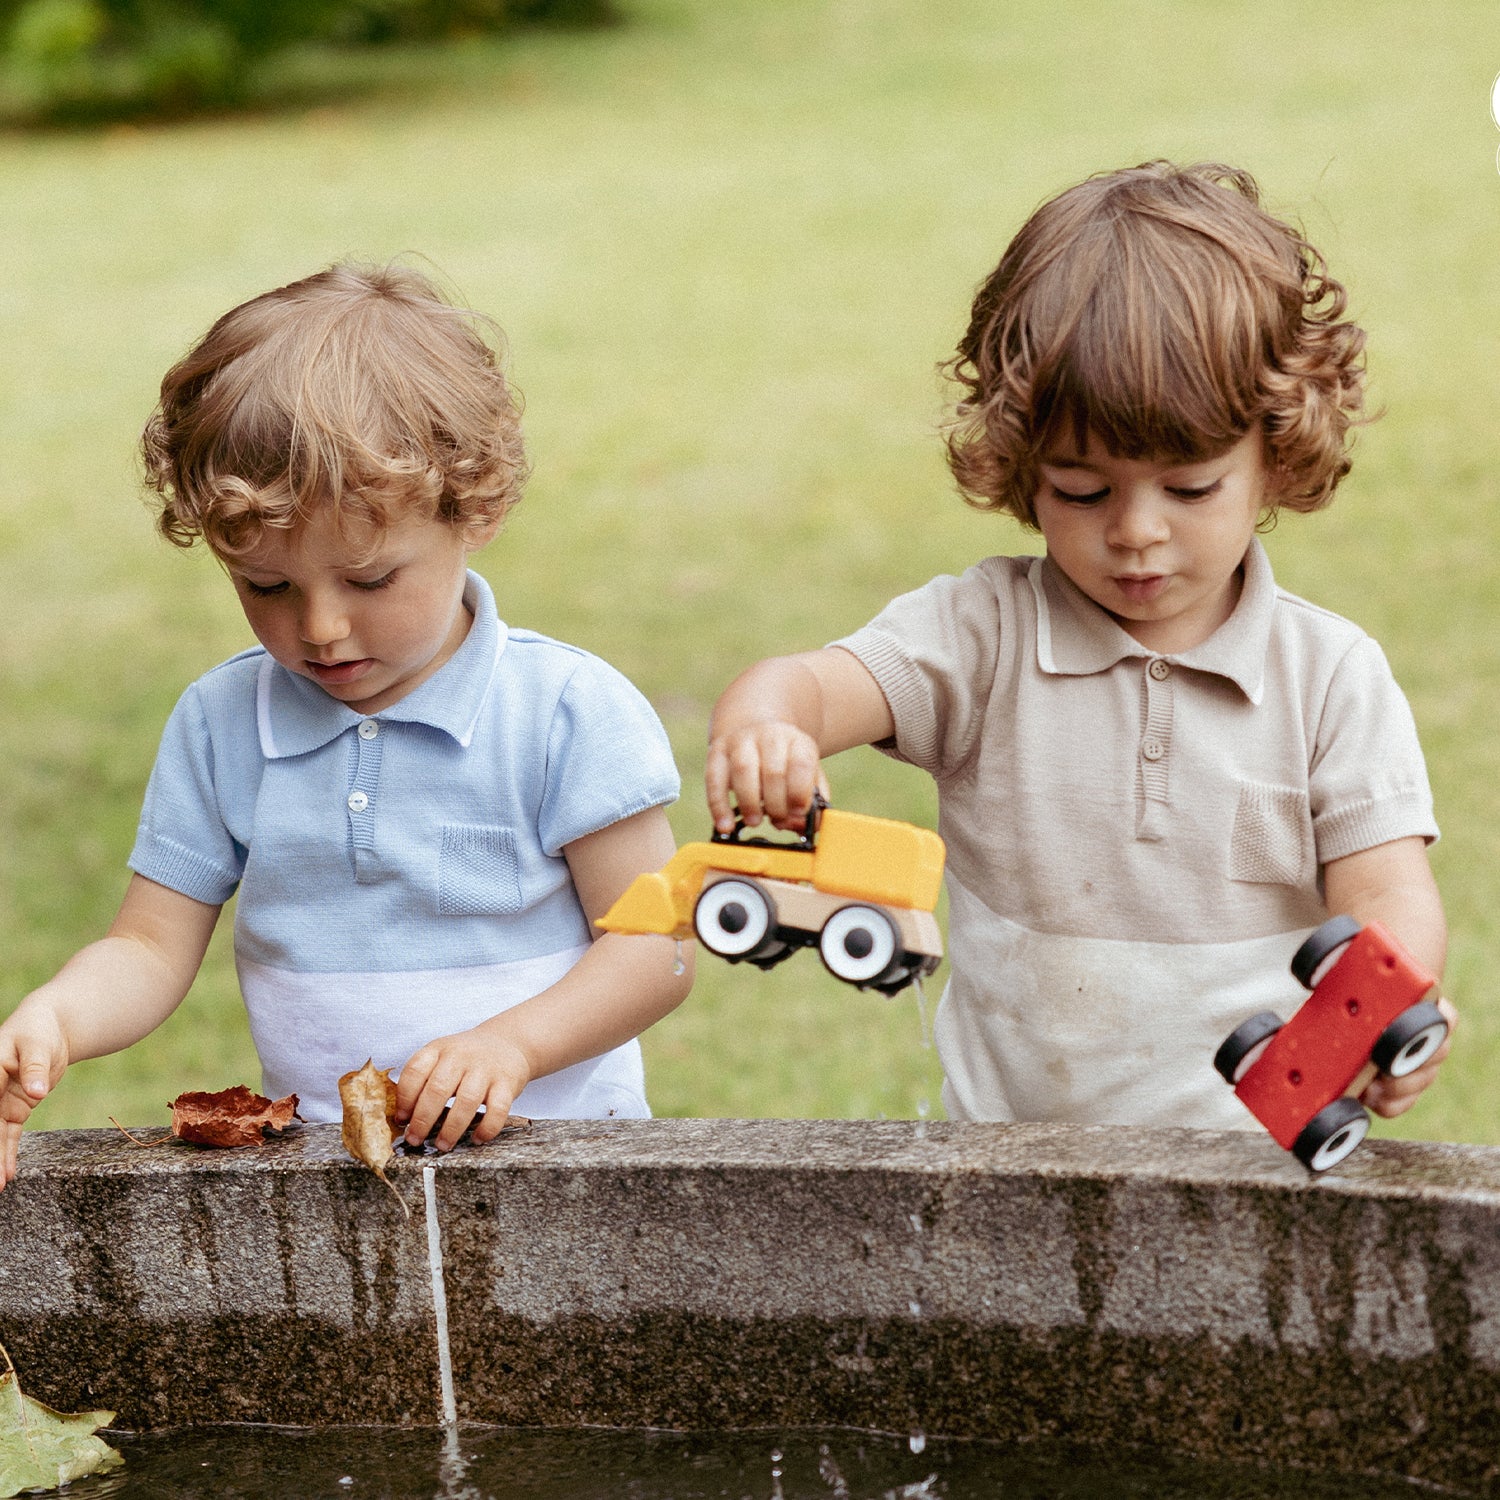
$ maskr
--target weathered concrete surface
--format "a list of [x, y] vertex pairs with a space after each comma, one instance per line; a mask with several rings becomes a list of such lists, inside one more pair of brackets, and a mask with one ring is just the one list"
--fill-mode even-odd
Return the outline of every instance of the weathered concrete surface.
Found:
[[33, 1393], [55, 1404], [116, 1406], [125, 1426], [190, 1421], [435, 1423], [442, 1411], [421, 1168], [433, 1165], [456, 1410], [467, 1419], [518, 1424], [652, 1426], [845, 1425], [1113, 1448], [1120, 1444], [1354, 1472], [1401, 1473], [1476, 1495], [1500, 1495], [1500, 1150], [1372, 1141], [1335, 1174], [1314, 1180], [1260, 1135], [868, 1122], [717, 1121], [547, 1122], [485, 1148], [395, 1162], [391, 1173], [415, 1211], [409, 1226], [382, 1185], [344, 1158], [334, 1127], [308, 1127], [255, 1151], [138, 1150], [110, 1131], [27, 1136], [20, 1179], [0, 1197], [0, 1333]]

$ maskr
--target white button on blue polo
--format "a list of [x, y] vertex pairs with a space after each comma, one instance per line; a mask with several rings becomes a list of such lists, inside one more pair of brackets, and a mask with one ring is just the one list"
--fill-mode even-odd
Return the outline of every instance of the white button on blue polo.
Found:
[[380, 734], [380, 726], [377, 720], [365, 719], [358, 727], [358, 733], [361, 738], [367, 740], [373, 740]]
[[347, 797], [347, 806], [351, 812], [360, 813], [366, 810], [370, 801], [366, 793], [356, 790]]

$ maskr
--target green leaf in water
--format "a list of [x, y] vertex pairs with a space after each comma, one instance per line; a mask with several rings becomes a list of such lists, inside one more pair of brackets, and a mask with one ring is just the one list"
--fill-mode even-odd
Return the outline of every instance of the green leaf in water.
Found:
[[113, 1420], [114, 1412], [102, 1411], [62, 1414], [23, 1394], [7, 1352], [0, 1346], [6, 1373], [0, 1375], [0, 1500], [28, 1492], [51, 1491], [79, 1478], [119, 1467], [124, 1461], [120, 1454], [93, 1434]]

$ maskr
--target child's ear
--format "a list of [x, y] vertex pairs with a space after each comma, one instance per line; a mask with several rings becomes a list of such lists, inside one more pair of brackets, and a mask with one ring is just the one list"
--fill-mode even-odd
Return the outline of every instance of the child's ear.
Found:
[[464, 546], [469, 551], [478, 551], [488, 544], [499, 533], [505, 515], [501, 512], [491, 516], [474, 518], [464, 524], [461, 529]]

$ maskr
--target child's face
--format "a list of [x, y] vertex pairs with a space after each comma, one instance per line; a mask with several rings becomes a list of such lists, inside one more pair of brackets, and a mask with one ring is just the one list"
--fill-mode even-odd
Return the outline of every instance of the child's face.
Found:
[[253, 552], [225, 563], [249, 623], [259, 641], [282, 666], [309, 679], [356, 712], [373, 714], [402, 698], [439, 669], [463, 642], [471, 622], [462, 600], [468, 554], [489, 539], [495, 527], [474, 535], [440, 521], [402, 520], [380, 532], [342, 533], [326, 508], [292, 533], [267, 531]]
[[1036, 516], [1050, 555], [1066, 575], [1146, 648], [1162, 653], [1184, 651], [1206, 639], [1228, 618], [1239, 597], [1241, 565], [1269, 496], [1262, 438], [1258, 425], [1231, 447], [1212, 459], [1187, 463], [1112, 457], [1092, 434], [1082, 456], [1067, 441], [1048, 444], [1040, 460], [1041, 484], [1035, 500]]

